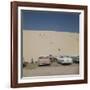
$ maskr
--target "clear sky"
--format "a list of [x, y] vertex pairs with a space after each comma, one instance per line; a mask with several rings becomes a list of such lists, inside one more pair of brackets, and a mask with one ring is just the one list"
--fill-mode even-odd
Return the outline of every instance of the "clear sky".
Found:
[[21, 13], [21, 26], [23, 30], [34, 30], [39, 31], [37, 30], [41, 31], [39, 30], [43, 31], [47, 30], [48, 31], [56, 31], [71, 32], [77, 32], [78, 34], [79, 30], [79, 14], [81, 13], [76, 13], [64, 12], [60, 12], [46, 11], [38, 11], [26, 10], [22, 10]]

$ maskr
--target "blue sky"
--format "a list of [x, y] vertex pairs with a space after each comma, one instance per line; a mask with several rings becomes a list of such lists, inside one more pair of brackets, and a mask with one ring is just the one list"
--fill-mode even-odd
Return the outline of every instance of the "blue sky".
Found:
[[34, 30], [39, 31], [37, 30], [41, 31], [39, 30], [43, 31], [47, 30], [48, 31], [56, 31], [71, 32], [77, 32], [78, 34], [79, 30], [79, 13], [62, 12], [45, 11], [38, 11], [26, 10], [22, 10], [21, 13], [21, 28], [24, 30]]

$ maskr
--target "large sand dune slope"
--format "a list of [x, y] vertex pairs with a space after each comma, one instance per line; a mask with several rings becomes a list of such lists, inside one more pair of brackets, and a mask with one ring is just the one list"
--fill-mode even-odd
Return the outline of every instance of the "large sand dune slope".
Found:
[[69, 56], [75, 55], [79, 55], [79, 33], [64, 32], [48, 31], [39, 31], [27, 30], [23, 30], [23, 56], [24, 60], [28, 61], [29, 63], [32, 58], [36, 61], [37, 61], [37, 59], [39, 56], [52, 54], [52, 55], [56, 56], [61, 55], [71, 55]]

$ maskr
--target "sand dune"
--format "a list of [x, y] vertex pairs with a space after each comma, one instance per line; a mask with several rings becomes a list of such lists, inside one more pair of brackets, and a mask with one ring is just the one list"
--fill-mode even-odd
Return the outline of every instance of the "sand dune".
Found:
[[23, 56], [24, 60], [25, 60], [29, 62], [30, 62], [32, 58], [36, 61], [37, 61], [37, 59], [39, 56], [52, 54], [52, 55], [56, 56], [61, 55], [79, 55], [79, 35], [78, 33], [64, 32], [47, 31], [37, 31], [27, 30], [23, 30]]

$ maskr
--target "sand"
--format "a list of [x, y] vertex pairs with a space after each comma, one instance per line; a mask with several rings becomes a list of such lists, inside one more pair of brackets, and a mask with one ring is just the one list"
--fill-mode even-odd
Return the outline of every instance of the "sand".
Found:
[[30, 69], [24, 68], [23, 71], [23, 76], [26, 77], [39, 76], [43, 76], [56, 75], [78, 75], [79, 73], [79, 64], [65, 65], [58, 64], [57, 66], [49, 65], [51, 66], [44, 66], [38, 67], [34, 69]]
[[48, 31], [39, 31], [27, 30], [23, 30], [23, 57], [25, 61], [31, 62], [32, 57], [34, 61], [37, 61], [38, 57], [41, 56], [47, 56], [51, 54], [54, 56], [65, 55], [74, 56], [79, 55], [79, 33], [65, 32]]

